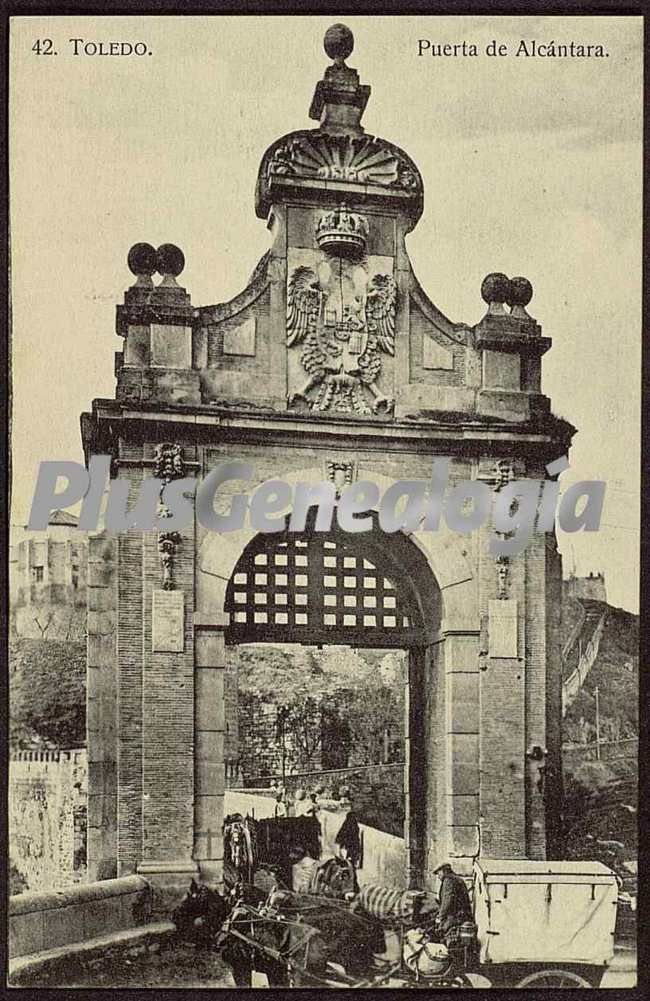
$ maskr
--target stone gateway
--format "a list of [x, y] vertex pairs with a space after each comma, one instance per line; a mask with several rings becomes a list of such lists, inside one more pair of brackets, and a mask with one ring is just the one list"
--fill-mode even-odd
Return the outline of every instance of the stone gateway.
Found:
[[[195, 520], [180, 531], [101, 533], [90, 541], [88, 576], [89, 879], [140, 873], [167, 886], [186, 886], [190, 874], [221, 880], [224, 779], [224, 682], [227, 644], [274, 641], [400, 648], [408, 651], [405, 836], [409, 886], [430, 887], [440, 859], [453, 858], [456, 872], [468, 872], [473, 856], [540, 859], [557, 856], [560, 799], [560, 561], [553, 532], [535, 535], [522, 553], [493, 556], [489, 521], [471, 535], [439, 530], [385, 533], [373, 512], [370, 531], [348, 535], [334, 521], [328, 533], [318, 532], [308, 516], [302, 532], [257, 533], [247, 527], [219, 536]], [[356, 481], [372, 481], [382, 496], [395, 480], [429, 481], [434, 460], [448, 456], [450, 484], [475, 479], [497, 491], [522, 476], [548, 481], [547, 466], [566, 454], [575, 429], [553, 415], [541, 387], [541, 358], [551, 345], [528, 310], [533, 291], [527, 279], [491, 273], [482, 285], [485, 317], [474, 327], [448, 320], [418, 283], [404, 243], [423, 211], [424, 184], [416, 163], [394, 143], [365, 133], [361, 121], [371, 90], [346, 63], [354, 47], [349, 29], [339, 26], [325, 38], [331, 63], [316, 87], [309, 114], [317, 125], [279, 137], [261, 157], [254, 207], [271, 233], [271, 245], [242, 291], [229, 302], [196, 307], [179, 281], [185, 260], [176, 246], [134, 245], [128, 262], [135, 279], [117, 310], [117, 330], [125, 345], [116, 356], [116, 398], [95, 400], [81, 422], [86, 459], [110, 454], [113, 474], [136, 498], [145, 479], [204, 478], [224, 462], [245, 462], [255, 469], [258, 483], [224, 483], [218, 499], [227, 513], [235, 497], [279, 476], [288, 484], [332, 482], [338, 492]]]

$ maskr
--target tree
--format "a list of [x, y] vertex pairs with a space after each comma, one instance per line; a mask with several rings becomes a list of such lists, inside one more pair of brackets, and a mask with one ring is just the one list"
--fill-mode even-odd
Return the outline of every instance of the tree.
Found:
[[278, 706], [278, 716], [284, 748], [287, 737], [296, 752], [294, 760], [298, 770], [308, 770], [315, 762], [316, 756], [321, 749], [323, 740], [322, 709], [320, 702], [312, 697], [305, 698], [295, 698], [289, 703], [284, 703]]

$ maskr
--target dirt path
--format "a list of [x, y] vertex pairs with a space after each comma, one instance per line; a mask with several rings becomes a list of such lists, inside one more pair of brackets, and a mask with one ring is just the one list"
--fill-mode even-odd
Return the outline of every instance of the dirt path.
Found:
[[76, 973], [63, 983], [59, 978], [54, 986], [84, 988], [162, 988], [166, 987], [231, 988], [235, 986], [229, 970], [215, 953], [201, 952], [190, 946], [174, 946], [174, 948], [131, 958], [121, 958], [119, 962], [105, 963], [97, 961], [82, 972]]

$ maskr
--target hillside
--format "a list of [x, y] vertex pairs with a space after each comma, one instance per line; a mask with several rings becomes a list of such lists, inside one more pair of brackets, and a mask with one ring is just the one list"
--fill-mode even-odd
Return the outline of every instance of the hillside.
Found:
[[86, 743], [85, 723], [86, 643], [81, 642], [21, 638], [9, 642], [9, 679], [10, 743], [12, 749], [39, 749], [80, 747]]
[[281, 691], [284, 698], [328, 696], [341, 689], [358, 690], [387, 685], [392, 686], [402, 681], [403, 657], [401, 653], [382, 650], [354, 650], [348, 647], [334, 646], [321, 649], [291, 645], [277, 646], [265, 645], [243, 645], [229, 649], [228, 656], [230, 666], [237, 666], [239, 690], [276, 697]]
[[639, 632], [639, 617], [624, 610], [599, 602], [598, 606], [608, 613], [597, 659], [574, 703], [569, 710], [564, 722], [565, 741], [580, 741], [580, 719], [586, 720], [591, 738], [595, 729], [596, 713], [595, 687], [599, 689], [601, 740], [617, 740], [638, 735]]
[[[10, 739], [13, 747], [79, 746], [85, 742], [85, 642], [19, 638], [10, 642]], [[230, 648], [231, 665], [237, 664], [240, 690], [268, 696], [281, 692], [291, 700], [309, 697], [328, 697], [342, 690], [361, 692], [386, 687], [398, 691], [403, 683], [404, 662], [401, 653], [376, 650], [355, 651], [341, 647], [311, 648], [265, 645]], [[599, 688], [601, 737], [604, 741], [638, 736], [639, 617], [623, 610], [602, 604], [607, 616], [598, 658], [563, 723], [565, 744], [593, 740], [595, 727], [595, 687]], [[562, 633], [565, 640], [580, 612], [574, 598], [564, 598]]]
[[[638, 850], [637, 780], [638, 774], [637, 747], [633, 742], [613, 747], [614, 756], [604, 761], [589, 760], [582, 752], [566, 755], [564, 766], [564, 816], [565, 852], [568, 858], [596, 858], [625, 875], [623, 863], [636, 858]], [[639, 616], [598, 601], [598, 606], [607, 616], [597, 658], [563, 723], [564, 743], [576, 744], [586, 740], [593, 747], [596, 731], [596, 687], [599, 695], [600, 735], [602, 741], [617, 741], [638, 736]]]

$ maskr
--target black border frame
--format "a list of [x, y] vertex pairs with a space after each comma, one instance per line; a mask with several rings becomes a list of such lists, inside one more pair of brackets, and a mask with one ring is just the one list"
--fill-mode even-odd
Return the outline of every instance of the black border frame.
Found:
[[[622, 3], [615, 0], [516, 0], [512, 3], [466, 0], [461, 4], [452, 0], [337, 0], [210, 0], [78, 0], [59, 3], [55, 0], [9, 0], [0, 10], [3, 31], [0, 49], [0, 78], [3, 86], [0, 105], [1, 189], [0, 271], [8, 278], [0, 284], [0, 309], [5, 320], [5, 336], [0, 338], [0, 362], [6, 385], [0, 395], [0, 419], [2, 430], [2, 451], [0, 455], [0, 487], [4, 502], [0, 516], [0, 616], [4, 669], [0, 674], [0, 703], [3, 723], [0, 747], [2, 755], [2, 797], [0, 803], [0, 829], [5, 846], [7, 841], [8, 745], [8, 563], [10, 487], [11, 355], [9, 189], [8, 165], [9, 147], [9, 22], [12, 17], [39, 16], [136, 16], [309, 15], [356, 16], [407, 15], [477, 15], [644, 16], [647, 8], [643, 0]], [[636, 988], [608, 990], [606, 998], [650, 998], [650, 907], [646, 901], [650, 855], [650, 797], [646, 759], [650, 726], [650, 668], [640, 668], [646, 653], [650, 661], [650, 541], [648, 527], [650, 520], [650, 458], [649, 431], [650, 355], [645, 332], [650, 326], [650, 297], [648, 293], [648, 262], [650, 258], [648, 177], [650, 124], [650, 94], [644, 65], [643, 314], [642, 383], [640, 649], [639, 696], [639, 861], [640, 883], [637, 950], [638, 979]], [[37, 1001], [70, 997], [80, 999], [149, 998], [152, 990], [164, 1001], [187, 997], [205, 997], [205, 989], [111, 989], [36, 988]], [[30, 998], [33, 988], [6, 987], [7, 953], [7, 894], [2, 902], [2, 933], [0, 937], [1, 997]], [[650, 52], [650, 27], [644, 18], [644, 56]], [[322, 992], [303, 988], [301, 997], [320, 998]], [[457, 997], [455, 993], [435, 990], [434, 998]], [[235, 998], [254, 996], [254, 992], [239, 988]], [[327, 998], [345, 998], [345, 991], [331, 990]], [[8, 883], [8, 858], [4, 855], [5, 887]], [[288, 991], [275, 990], [271, 993], [281, 997], [290, 996]], [[525, 995], [533, 998], [539, 993], [530, 988]], [[407, 997], [409, 992], [401, 989], [392, 993]], [[376, 991], [367, 989], [363, 996], [374, 996]], [[515, 996], [515, 988], [505, 993]]]

